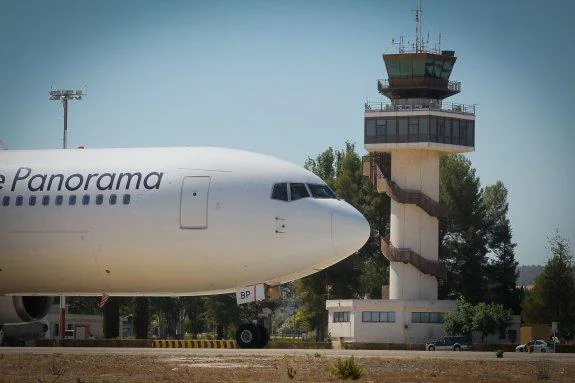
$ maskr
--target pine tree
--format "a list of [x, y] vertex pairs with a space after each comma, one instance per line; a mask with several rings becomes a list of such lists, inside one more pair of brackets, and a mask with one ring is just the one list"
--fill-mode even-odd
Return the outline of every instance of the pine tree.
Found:
[[482, 300], [486, 289], [485, 282], [485, 272], [487, 248], [487, 240], [485, 235], [484, 210], [479, 179], [475, 174], [475, 170], [468, 159], [461, 155], [442, 156], [440, 160], [440, 200], [448, 205], [449, 209], [448, 217], [440, 222], [440, 258], [446, 265], [448, 272], [446, 283], [440, 287], [440, 297], [454, 298], [462, 296], [472, 303], [476, 303]]
[[575, 283], [575, 278], [573, 266], [573, 257], [570, 252], [568, 241], [557, 233], [549, 241], [549, 247], [551, 254], [542, 274], [537, 277], [533, 289], [526, 296], [522, 304], [524, 320], [528, 323], [550, 323], [554, 321], [559, 322], [559, 329], [563, 337], [570, 338], [575, 337]]
[[518, 274], [514, 251], [516, 244], [512, 242], [512, 232], [509, 220], [507, 216], [508, 211], [507, 190], [502, 182], [498, 181], [495, 185], [487, 186], [483, 192], [483, 199], [485, 215], [485, 230], [488, 248], [494, 256], [486, 267], [487, 289], [487, 300], [498, 303], [516, 313], [520, 313], [520, 293], [516, 286]]

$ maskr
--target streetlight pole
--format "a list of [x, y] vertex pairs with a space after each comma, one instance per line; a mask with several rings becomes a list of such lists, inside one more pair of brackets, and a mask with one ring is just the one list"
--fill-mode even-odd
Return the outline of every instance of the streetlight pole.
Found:
[[87, 94], [82, 90], [55, 90], [51, 89], [49, 93], [50, 96], [49, 99], [55, 101], [61, 100], [63, 104], [64, 114], [64, 120], [63, 143], [63, 149], [67, 149], [67, 137], [68, 131], [67, 127], [68, 105], [68, 100], [80, 100]]
[[[50, 100], [55, 101], [61, 100], [63, 104], [64, 114], [63, 148], [63, 149], [67, 149], [67, 137], [68, 131], [67, 127], [68, 107], [68, 100], [81, 100], [84, 95], [85, 97], [86, 92], [79, 90], [55, 90], [51, 89], [49, 93], [50, 97], [49, 98]], [[65, 296], [61, 294], [60, 299], [60, 329], [59, 334], [61, 340], [65, 339], [66, 325], [66, 311]]]

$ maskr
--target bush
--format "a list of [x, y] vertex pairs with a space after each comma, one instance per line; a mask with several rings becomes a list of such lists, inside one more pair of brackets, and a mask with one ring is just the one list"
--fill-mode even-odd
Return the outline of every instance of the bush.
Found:
[[364, 372], [364, 368], [356, 362], [353, 354], [350, 358], [346, 359], [338, 359], [330, 370], [331, 373], [339, 379], [345, 380], [349, 379], [356, 380], [362, 376]]
[[497, 358], [503, 358], [504, 352], [503, 350], [499, 349], [495, 351], [495, 354]]

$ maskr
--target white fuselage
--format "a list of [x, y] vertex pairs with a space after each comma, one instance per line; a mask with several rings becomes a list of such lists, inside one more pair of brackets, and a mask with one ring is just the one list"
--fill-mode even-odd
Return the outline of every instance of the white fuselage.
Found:
[[[28, 151], [10, 150], [0, 151], [0, 295], [101, 295], [198, 295], [233, 291], [239, 287], [257, 283], [278, 284], [308, 275], [347, 257], [363, 246], [369, 235], [369, 227], [364, 217], [346, 202], [331, 198], [304, 198], [292, 201], [272, 199], [272, 188], [278, 183], [326, 184], [311, 172], [279, 159], [244, 151], [215, 148], [135, 148], [131, 149], [93, 149]], [[70, 203], [70, 196], [76, 196], [75, 204]]]

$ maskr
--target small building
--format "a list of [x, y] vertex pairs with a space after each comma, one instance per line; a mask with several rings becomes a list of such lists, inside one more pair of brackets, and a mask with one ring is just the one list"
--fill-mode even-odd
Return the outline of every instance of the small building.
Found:
[[[66, 316], [66, 339], [87, 339], [94, 338], [96, 339], [103, 338], [103, 320], [102, 315], [98, 314], [94, 315], [84, 314], [72, 314], [67, 311]], [[42, 322], [46, 324], [48, 328], [45, 334], [45, 339], [59, 339], [60, 335], [60, 309], [58, 304], [54, 304]]]
[[444, 313], [455, 310], [457, 302], [448, 300], [384, 300], [372, 299], [364, 300], [350, 299], [348, 300], [329, 300], [326, 305], [328, 312], [329, 323], [328, 330], [335, 347], [342, 343], [348, 342], [367, 343], [386, 343], [421, 344], [428, 340], [446, 335], [443, 323]]

